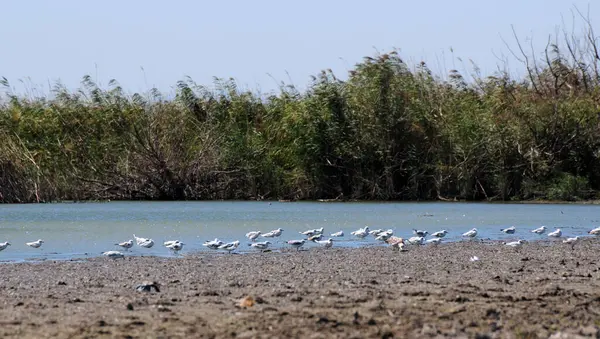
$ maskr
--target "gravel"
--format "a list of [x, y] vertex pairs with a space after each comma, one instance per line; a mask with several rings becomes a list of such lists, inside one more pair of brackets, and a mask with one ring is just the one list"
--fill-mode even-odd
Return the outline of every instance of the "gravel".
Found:
[[[600, 303], [600, 241], [588, 237], [576, 245], [574, 250], [558, 241], [527, 243], [520, 249], [509, 248], [497, 242], [487, 243], [472, 241], [418, 247], [410, 246], [408, 252], [397, 252], [385, 247], [313, 249], [307, 250], [243, 254], [189, 254], [182, 258], [128, 257], [124, 259], [96, 258], [76, 262], [64, 261], [0, 265], [0, 337], [71, 338], [94, 337], [121, 338], [174, 338], [195, 337], [242, 338], [423, 338], [446, 337], [469, 338], [547, 338], [553, 335], [595, 337], [599, 335]], [[159, 283], [160, 290], [136, 291], [138, 284]], [[476, 255], [481, 259], [473, 263], [468, 259]]]

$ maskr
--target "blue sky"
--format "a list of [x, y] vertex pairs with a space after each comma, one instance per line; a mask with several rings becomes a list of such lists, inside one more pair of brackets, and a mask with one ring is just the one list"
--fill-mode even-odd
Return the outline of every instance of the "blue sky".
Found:
[[[48, 88], [48, 84], [60, 79], [69, 88], [77, 88], [83, 75], [89, 74], [103, 85], [114, 78], [129, 92], [145, 91], [154, 86], [165, 92], [171, 92], [176, 81], [190, 75], [199, 84], [211, 84], [213, 76], [237, 79], [241, 87], [266, 92], [275, 89], [278, 81], [291, 82], [303, 89], [309, 82], [309, 76], [329, 67], [343, 79], [347, 71], [365, 56], [398, 48], [403, 59], [415, 61], [425, 60], [436, 73], [462, 66], [452, 61], [451, 46], [455, 56], [474, 60], [486, 75], [495, 71], [498, 61], [494, 55], [509, 55], [502, 38], [513, 44], [511, 24], [522, 38], [533, 37], [536, 48], [541, 48], [563, 19], [571, 24], [573, 6], [590, 15], [600, 34], [600, 3], [594, 5], [591, 0], [443, 0], [401, 1], [307, 0], [295, 2], [276, 0], [232, 1], [204, 1], [182, 0], [161, 1], [115, 0], [94, 1], [68, 0], [20, 0], [3, 2], [0, 13], [3, 28], [0, 34], [0, 76], [6, 77], [19, 90], [23, 85], [20, 80]], [[511, 61], [511, 71], [518, 73], [523, 70], [518, 63]]]

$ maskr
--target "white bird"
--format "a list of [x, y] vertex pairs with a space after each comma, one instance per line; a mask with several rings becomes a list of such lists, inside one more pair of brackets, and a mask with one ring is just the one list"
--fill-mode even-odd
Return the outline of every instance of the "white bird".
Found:
[[141, 244], [147, 242], [152, 239], [140, 237], [135, 236], [135, 234], [133, 234], [134, 239], [135, 239], [138, 246], [141, 246]]
[[270, 241], [266, 241], [262, 242], [257, 242], [249, 244], [247, 245], [257, 249], [258, 249], [262, 251], [267, 249], [271, 243]]
[[304, 232], [298, 232], [301, 234], [309, 237], [315, 235], [323, 233], [324, 228], [322, 227], [318, 229], [316, 229], [308, 230]]
[[318, 233], [318, 229], [311, 229], [303, 232], [299, 232], [299, 234], [306, 235], [306, 236], [310, 236], [314, 235]]
[[8, 242], [3, 242], [5, 243], [0, 243], [0, 251], [5, 250], [8, 246], [12, 245]]
[[578, 242], [579, 238], [579, 236], [575, 236], [577, 237], [566, 238], [568, 239], [563, 240], [563, 243], [567, 244], [571, 244], [572, 248], [574, 248], [575, 244]]
[[277, 236], [275, 235], [274, 231], [269, 231], [271, 232], [268, 232], [260, 235], [263, 237], [268, 238], [273, 238]]
[[462, 236], [467, 237], [473, 238], [476, 237], [478, 232], [476, 228], [474, 228], [462, 234]]
[[145, 239], [147, 240], [143, 242], [138, 244], [140, 247], [149, 248], [153, 247], [154, 245], [154, 241], [151, 239]]
[[236, 240], [232, 242], [224, 244], [218, 247], [218, 249], [220, 249], [228, 251], [228, 253], [230, 253], [235, 250], [239, 246], [240, 242]]
[[371, 235], [376, 236], [380, 233], [384, 231], [381, 229], [375, 229], [377, 230], [372, 230], [368, 232]]
[[340, 231], [333, 233], [329, 236], [333, 237], [342, 237], [344, 236], [344, 232], [340, 230]]
[[25, 245], [35, 248], [40, 248], [44, 242], [42, 239], [39, 239], [39, 240], [32, 242], [25, 243], [27, 244]]
[[123, 242], [114, 244], [121, 247], [125, 249], [126, 251], [133, 246], [133, 240], [130, 239], [130, 240]]
[[321, 233], [308, 237], [309, 238], [306, 240], [310, 241], [314, 241], [312, 242], [319, 241], [322, 239], [323, 235], [324, 234]]
[[562, 236], [562, 231], [560, 229], [556, 229], [556, 230], [548, 234], [548, 237], [553, 237], [558, 238]]
[[595, 228], [589, 231], [588, 234], [595, 235], [600, 235], [600, 227], [596, 228]]
[[124, 254], [118, 251], [107, 251], [102, 253], [103, 255], [113, 259], [124, 258]]
[[514, 234], [516, 230], [516, 227], [514, 226], [509, 227], [504, 229], [501, 229], [501, 231], [507, 234]]
[[183, 249], [183, 247], [185, 244], [177, 240], [178, 241], [170, 242], [166, 242], [169, 244], [165, 245], [165, 246], [176, 254]]
[[355, 231], [351, 232], [351, 235], [353, 235], [359, 238], [365, 238], [368, 234], [368, 230], [369, 230], [368, 226], [363, 227], [365, 228], [361, 228]]
[[470, 261], [473, 262], [479, 261], [480, 260], [479, 257], [475, 256], [471, 257], [470, 256]]
[[306, 241], [307, 240], [303, 239], [301, 240], [289, 240], [287, 243], [298, 250], [303, 246]]
[[430, 244], [438, 245], [440, 242], [441, 244], [442, 238], [431, 238], [433, 239], [426, 240], [425, 243]]
[[275, 230], [273, 230], [264, 234], [262, 234], [262, 237], [272, 238], [274, 237], [278, 237], [282, 234], [283, 230], [284, 229], [279, 228]]
[[430, 235], [433, 237], [442, 238], [446, 236], [448, 232], [447, 230], [443, 230], [441, 231], [435, 232]]
[[407, 240], [409, 244], [416, 245], [422, 245], [424, 240], [424, 237], [419, 236], [415, 236], [413, 237], [412, 237]]
[[546, 226], [542, 226], [538, 228], [531, 231], [532, 233], [536, 233], [536, 234], [540, 235], [546, 232], [547, 228]]
[[209, 241], [205, 241], [203, 244], [203, 246], [207, 247], [207, 248], [215, 250], [219, 248], [220, 246], [224, 244], [223, 241], [222, 241], [217, 238], [213, 239], [215, 240]]
[[326, 248], [331, 248], [333, 244], [333, 240], [330, 238], [326, 239], [328, 240], [324, 240], [314, 241], [317, 243], [321, 245]]
[[428, 235], [429, 233], [428, 231], [413, 229], [413, 233], [417, 236], [420, 237], [424, 237]]
[[178, 240], [172, 240], [168, 241], [166, 241], [162, 244], [166, 247], [170, 247], [168, 246], [181, 242]]
[[505, 246], [513, 247], [517, 248], [522, 247], [522, 246], [525, 242], [525, 240], [520, 240], [516, 241], [505, 243]]
[[393, 232], [386, 231], [378, 233], [376, 240], [386, 241], [388, 239], [393, 235]]
[[259, 231], [253, 231], [246, 233], [246, 235], [245, 235], [249, 240], [254, 241], [261, 235], [261, 232]]

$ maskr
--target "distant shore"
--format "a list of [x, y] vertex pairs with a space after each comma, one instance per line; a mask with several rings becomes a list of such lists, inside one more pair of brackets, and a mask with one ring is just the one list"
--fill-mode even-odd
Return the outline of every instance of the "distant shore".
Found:
[[[600, 308], [600, 269], [596, 254], [600, 248], [600, 239], [586, 237], [574, 249], [562, 243], [532, 242], [519, 249], [509, 248], [500, 243], [458, 242], [436, 246], [410, 247], [408, 252], [397, 252], [385, 247], [314, 249], [299, 252], [286, 250], [280, 253], [254, 253], [246, 255], [195, 254], [176, 259], [153, 257], [128, 257], [123, 260], [95, 258], [80, 262], [54, 261], [0, 265], [0, 272], [3, 282], [0, 292], [2, 324], [0, 334], [3, 338], [24, 337], [171, 337], [282, 338], [286, 337], [345, 338], [351, 337], [382, 338], [477, 337], [501, 338], [510, 337], [546, 338], [559, 332], [589, 336], [598, 335], [597, 312]], [[161, 292], [136, 292], [134, 287], [145, 281], [157, 281]], [[472, 256], [478, 256], [480, 261], [469, 261]]]
[[[49, 201], [48, 202], [40, 201], [41, 204], [64, 203], [96, 203], [119, 202], [211, 202], [220, 201], [224, 202], [228, 201], [233, 202], [255, 202], [278, 203], [308, 202], [331, 203], [450, 203], [461, 203], [504, 204], [563, 204], [600, 205], [600, 199], [567, 201], [565, 200], [513, 200], [509, 201], [467, 200], [361, 200], [351, 199], [343, 200], [339, 199], [291, 200], [259, 200], [255, 199], [237, 200], [233, 199], [225, 200], [221, 199], [207, 200], [156, 200], [152, 199], [144, 200], [130, 200], [106, 199], [104, 200], [71, 200]], [[4, 203], [0, 200], [0, 205], [5, 204], [36, 204], [39, 202]]]

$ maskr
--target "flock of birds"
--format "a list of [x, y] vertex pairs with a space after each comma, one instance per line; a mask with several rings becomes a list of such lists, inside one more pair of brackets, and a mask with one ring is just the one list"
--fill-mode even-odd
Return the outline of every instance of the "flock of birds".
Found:
[[[562, 242], [566, 244], [570, 244], [573, 248], [579, 240], [581, 236], [577, 236], [573, 237], [568, 237]], [[547, 234], [548, 237], [553, 238], [560, 238], [563, 236], [562, 229], [558, 228], [553, 231]], [[507, 246], [514, 247], [521, 247], [527, 241], [520, 239], [516, 241], [509, 242], [503, 243]], [[545, 234], [547, 230], [547, 226], [542, 226], [529, 232], [541, 235]], [[516, 230], [516, 226], [513, 226], [499, 230], [506, 234], [515, 234]], [[474, 238], [477, 234], [477, 230], [478, 229], [474, 228], [463, 234], [464, 237], [469, 237]], [[588, 234], [593, 235], [600, 235], [600, 226], [589, 231]]]
[[[406, 245], [412, 245], [439, 244], [448, 233], [446, 229], [429, 234], [428, 231], [413, 229], [413, 236], [407, 239], [395, 236], [392, 229], [385, 230], [379, 229], [371, 230], [366, 226], [350, 233], [356, 238], [363, 239], [370, 236], [389, 245], [396, 250], [406, 251]], [[344, 237], [344, 231], [332, 232], [328, 238], [324, 240], [324, 227], [313, 229], [298, 233], [303, 234], [303, 239], [287, 240], [286, 244], [299, 251], [308, 241], [330, 249], [334, 242], [333, 238], [339, 238]], [[248, 246], [261, 251], [266, 251], [273, 244], [270, 240], [256, 241], [260, 238], [274, 239], [280, 237], [283, 233], [283, 229], [279, 228], [268, 232], [255, 231], [247, 232], [245, 236], [249, 241]], [[225, 251], [231, 253], [239, 247], [241, 241], [224, 242], [216, 238], [214, 240], [206, 241], [201, 245], [209, 249]], [[176, 255], [183, 249], [184, 243], [178, 240], [164, 241], [163, 246], [170, 250]], [[143, 248], [152, 248], [156, 242], [150, 238], [139, 237], [134, 234], [135, 244]], [[128, 252], [134, 245], [134, 239], [113, 244]], [[124, 252], [113, 250], [101, 253], [109, 258], [125, 258]], [[478, 234], [477, 228], [473, 228], [461, 235], [465, 238], [474, 239]], [[560, 238], [564, 235], [559, 227], [546, 235], [551, 238]], [[521, 240], [503, 243], [507, 246], [519, 248], [527, 241]], [[24, 244], [33, 248], [40, 248], [45, 241], [41, 239], [31, 242]], [[580, 236], [566, 238], [563, 243], [575, 246]], [[542, 226], [529, 232], [541, 235], [546, 234], [547, 226]], [[515, 234], [516, 230], [515, 225], [499, 230], [506, 234]], [[588, 231], [589, 235], [600, 235], [600, 227]], [[0, 252], [12, 244], [3, 241], [0, 245]]]

